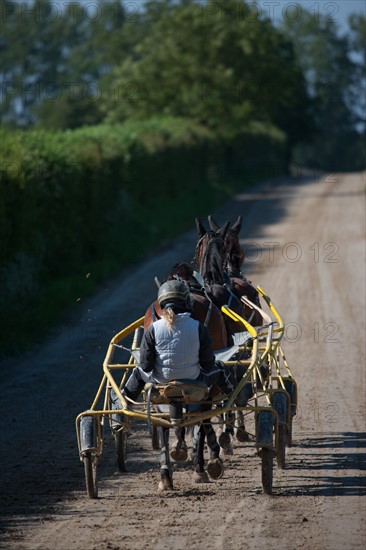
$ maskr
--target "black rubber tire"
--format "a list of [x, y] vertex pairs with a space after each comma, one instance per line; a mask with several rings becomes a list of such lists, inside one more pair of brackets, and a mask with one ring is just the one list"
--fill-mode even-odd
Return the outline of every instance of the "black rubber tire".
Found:
[[279, 425], [278, 434], [276, 440], [276, 454], [277, 466], [281, 469], [285, 469], [286, 465], [286, 425], [281, 423]]
[[88, 452], [83, 457], [84, 468], [87, 493], [89, 498], [94, 499], [98, 498], [97, 475], [97, 466], [95, 457], [93, 457], [92, 453]]
[[273, 478], [273, 452], [271, 449], [263, 448], [261, 450], [262, 481], [263, 493], [270, 495], [272, 494]]
[[117, 455], [117, 460], [118, 470], [121, 472], [127, 472], [126, 466], [127, 454], [127, 433], [126, 429], [122, 428], [121, 430], [116, 431], [114, 435]]
[[292, 430], [293, 418], [291, 413], [288, 429], [287, 428], [286, 432], [285, 440], [287, 448], [292, 446]]

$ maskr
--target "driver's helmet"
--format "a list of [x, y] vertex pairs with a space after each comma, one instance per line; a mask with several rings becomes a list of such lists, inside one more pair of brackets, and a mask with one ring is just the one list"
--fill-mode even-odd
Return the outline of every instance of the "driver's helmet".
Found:
[[162, 309], [170, 307], [176, 307], [190, 309], [190, 293], [188, 287], [182, 281], [174, 280], [170, 280], [161, 285], [158, 292], [158, 300], [159, 304]]

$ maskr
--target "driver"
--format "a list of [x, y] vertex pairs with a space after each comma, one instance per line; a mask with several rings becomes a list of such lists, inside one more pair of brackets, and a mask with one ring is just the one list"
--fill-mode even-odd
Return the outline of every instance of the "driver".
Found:
[[211, 339], [207, 327], [191, 317], [191, 305], [189, 289], [183, 281], [171, 280], [160, 286], [158, 293], [158, 301], [162, 311], [162, 317], [145, 330], [140, 349], [140, 361], [138, 366], [134, 368], [123, 390], [124, 396], [136, 401], [146, 382], [150, 382], [163, 384], [178, 379], [204, 381], [208, 387], [215, 385], [219, 386], [222, 391], [229, 393], [234, 389], [230, 371], [219, 361], [215, 362]]

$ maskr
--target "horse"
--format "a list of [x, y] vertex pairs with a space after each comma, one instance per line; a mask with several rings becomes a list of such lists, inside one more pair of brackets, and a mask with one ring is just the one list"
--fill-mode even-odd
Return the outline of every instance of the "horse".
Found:
[[[192, 316], [207, 326], [212, 338], [214, 350], [225, 348], [229, 346], [231, 333], [239, 329], [234, 322], [231, 328], [229, 319], [225, 322], [220, 307], [227, 304], [244, 317], [245, 307], [226, 284], [224, 273], [222, 269], [225, 237], [229, 222], [217, 231], [205, 231], [197, 218], [196, 224], [200, 231], [200, 239], [196, 247], [196, 259], [198, 268], [203, 281], [203, 286], [194, 274], [192, 266], [183, 262], [176, 264], [168, 275], [167, 280], [175, 278], [184, 281], [189, 288], [192, 301]], [[217, 442], [215, 433], [210, 420], [202, 421], [196, 430], [193, 445], [196, 449], [194, 462], [195, 466], [194, 481], [207, 481], [207, 474], [204, 470], [204, 444], [205, 438], [211, 453], [207, 469], [208, 474], [215, 479], [222, 476], [223, 466], [219, 457], [220, 447]], [[162, 426], [159, 430], [161, 442], [160, 464], [161, 468], [161, 486], [163, 490], [173, 488], [170, 456], [179, 461], [184, 460], [186, 456], [186, 445], [184, 439], [184, 430], [177, 428], [175, 432], [177, 437], [177, 443], [169, 457], [169, 429]], [[161, 310], [157, 300], [146, 310], [144, 328], [148, 327], [153, 322], [161, 317]], [[243, 372], [239, 372], [237, 376], [242, 377]]]
[[[262, 318], [259, 312], [244, 304], [240, 298], [246, 296], [257, 305], [259, 301], [257, 290], [244, 278], [239, 278], [241, 266], [244, 260], [244, 253], [240, 246], [238, 236], [241, 226], [241, 216], [230, 229], [227, 221], [221, 228], [209, 215], [210, 230], [206, 230], [199, 218], [195, 220], [198, 233], [198, 239], [195, 257], [198, 269], [201, 273], [206, 283], [207, 292], [218, 306], [227, 305], [246, 320], [258, 326], [262, 324]], [[228, 414], [229, 421], [219, 441], [227, 454], [231, 454], [232, 450], [230, 435], [233, 435], [233, 414]], [[238, 420], [237, 439], [241, 441], [248, 441], [248, 435], [245, 429], [243, 415], [239, 413]], [[243, 331], [243, 327], [238, 323], [227, 318], [226, 322], [229, 333], [233, 334]], [[237, 373], [239, 380], [241, 373]], [[247, 398], [251, 397], [248, 391]], [[246, 404], [246, 398], [242, 403]], [[222, 242], [219, 241], [222, 236]]]
[[[260, 302], [259, 295], [256, 289], [246, 277], [241, 270], [244, 262], [245, 256], [244, 252], [240, 245], [239, 236], [242, 223], [242, 216], [238, 216], [238, 218], [234, 224], [226, 229], [224, 243], [223, 266], [224, 272], [230, 280], [230, 287], [232, 291], [239, 299], [244, 296], [256, 305], [260, 307]], [[249, 305], [246, 310], [245, 319], [254, 326], [260, 326], [264, 323], [261, 315], [257, 310], [249, 308]], [[220, 233], [222, 229], [210, 214], [208, 219], [211, 230]], [[223, 227], [226, 227], [228, 222], [226, 222]]]

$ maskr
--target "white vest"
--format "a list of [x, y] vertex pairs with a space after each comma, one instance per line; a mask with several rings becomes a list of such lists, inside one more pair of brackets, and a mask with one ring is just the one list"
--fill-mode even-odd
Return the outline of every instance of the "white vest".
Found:
[[154, 327], [157, 357], [154, 372], [154, 377], [157, 381], [162, 382], [178, 379], [186, 379], [195, 380], [200, 374], [199, 354], [200, 344], [199, 337], [198, 322], [190, 317], [190, 313], [177, 314], [173, 327], [169, 327], [163, 318], [155, 322]]

